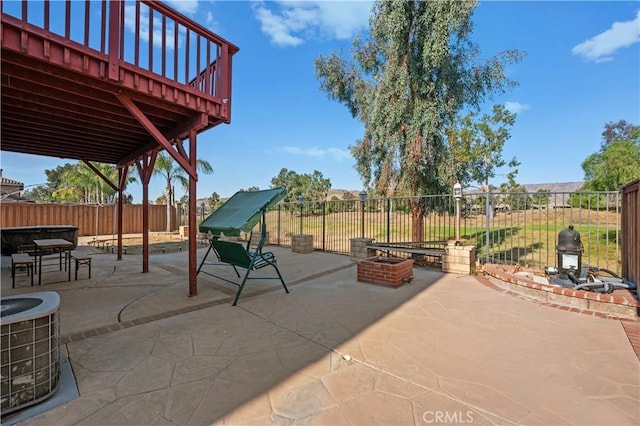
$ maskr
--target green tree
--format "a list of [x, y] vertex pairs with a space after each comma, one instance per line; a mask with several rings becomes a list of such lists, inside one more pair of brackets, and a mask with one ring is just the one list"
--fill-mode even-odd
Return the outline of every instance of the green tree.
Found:
[[531, 202], [536, 206], [541, 206], [546, 205], [549, 203], [550, 197], [550, 191], [547, 189], [543, 189], [541, 188], [537, 190], [537, 191], [532, 197]]
[[277, 175], [271, 179], [271, 188], [285, 188], [287, 191], [287, 195], [284, 200], [285, 203], [295, 202], [297, 198], [301, 194], [294, 194], [293, 190], [297, 184], [296, 180], [298, 175], [295, 171], [291, 170], [291, 171], [286, 168], [282, 168]]
[[75, 164], [65, 163], [64, 165], [58, 166], [54, 169], [46, 169], [45, 174], [47, 177], [47, 184], [36, 186], [24, 192], [23, 197], [30, 198], [38, 202], [43, 202], [50, 203], [60, 201], [56, 196], [56, 192], [61, 182], [61, 175], [66, 170], [75, 167]]
[[592, 192], [582, 189], [570, 194], [567, 204], [572, 207], [593, 210], [603, 210], [608, 207], [606, 194], [598, 192]]
[[255, 192], [260, 190], [259, 187], [255, 186], [253, 186], [246, 189], [240, 189], [239, 192]]
[[[53, 201], [64, 202], [93, 203], [114, 203], [118, 193], [82, 161], [75, 164], [68, 163], [63, 166], [59, 166], [55, 169], [45, 171], [49, 180], [56, 179], [55, 191], [52, 192]], [[114, 184], [118, 184], [118, 169], [113, 165], [102, 163], [91, 163], [95, 168]], [[127, 184], [136, 180], [134, 176], [128, 175]], [[124, 193], [123, 202], [132, 199]]]
[[37, 185], [27, 189], [21, 193], [23, 197], [40, 203], [49, 203], [53, 202], [53, 195], [52, 197], [53, 189], [48, 185]]
[[217, 192], [213, 192], [211, 196], [208, 198], [208, 202], [210, 209], [212, 212], [218, 209], [223, 203], [223, 202], [220, 198], [219, 194]]
[[[634, 180], [640, 178], [640, 126], [635, 126], [622, 132], [617, 133], [613, 136], [609, 137], [612, 133], [607, 132], [610, 123], [605, 126], [603, 146], [599, 152], [589, 155], [581, 165], [585, 174], [585, 189], [593, 191], [609, 191], [618, 190], [621, 186]], [[626, 139], [618, 139], [622, 136]]]
[[503, 148], [510, 135], [509, 129], [515, 122], [516, 116], [501, 105], [493, 105], [492, 114], [483, 114], [478, 120], [476, 113], [472, 111], [459, 121], [459, 125], [450, 127], [448, 136], [450, 148], [450, 160], [453, 173], [458, 181], [464, 185], [472, 182], [476, 182], [487, 187], [490, 179], [495, 177], [497, 169], [507, 166], [511, 169], [507, 177], [509, 182], [508, 186], [513, 186], [517, 168], [520, 164], [515, 157], [508, 162], [503, 157]]
[[[356, 160], [356, 168], [366, 186], [372, 185], [379, 195], [405, 195], [438, 194], [449, 190], [451, 182], [445, 166], [449, 157], [445, 130], [453, 125], [460, 110], [465, 107], [477, 108], [494, 93], [499, 92], [516, 83], [505, 77], [503, 70], [505, 63], [520, 61], [521, 52], [508, 51], [486, 61], [479, 60], [479, 47], [471, 41], [472, 14], [477, 2], [445, 1], [398, 1], [386, 0], [375, 3], [367, 37], [355, 37], [351, 63], [335, 53], [320, 57], [315, 61], [316, 74], [329, 98], [345, 104], [352, 115], [364, 124], [364, 136], [350, 149]], [[415, 202], [411, 205], [414, 241], [422, 240], [423, 214], [421, 203]]]
[[501, 185], [501, 191], [503, 194], [503, 202], [508, 205], [511, 211], [526, 210], [532, 206], [532, 199], [523, 185], [517, 184], [514, 180], [506, 184]]
[[620, 120], [617, 122], [610, 122], [605, 124], [605, 128], [602, 134], [603, 141], [602, 142], [602, 146], [605, 146], [610, 143], [616, 141], [620, 141], [633, 139], [633, 134], [638, 131], [638, 126], [635, 126], [629, 123], [625, 120]]
[[[163, 151], [158, 154], [153, 171], [153, 175], [159, 175], [165, 180], [165, 197], [167, 220], [167, 232], [171, 232], [171, 208], [173, 196], [173, 186], [176, 181], [182, 186], [184, 190], [188, 190], [188, 179], [185, 170], [174, 160], [172, 156]], [[196, 164], [197, 171], [205, 174], [209, 174], [213, 173], [213, 167], [205, 160], [201, 159], [197, 159]]]
[[348, 191], [343, 194], [342, 198], [344, 201], [344, 209], [347, 211], [354, 211], [356, 208], [356, 198], [354, 194]]
[[299, 196], [303, 196], [305, 200], [312, 201], [320, 201], [325, 199], [331, 186], [330, 179], [324, 177], [322, 173], [316, 170], [311, 174], [299, 174], [292, 170], [282, 168], [277, 176], [271, 179], [271, 188], [281, 187], [287, 189], [287, 196], [284, 201], [293, 204], [297, 202]]

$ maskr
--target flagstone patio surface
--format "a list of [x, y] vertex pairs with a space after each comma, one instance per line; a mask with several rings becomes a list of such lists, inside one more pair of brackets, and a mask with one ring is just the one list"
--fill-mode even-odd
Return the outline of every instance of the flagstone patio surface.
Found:
[[[29, 287], [25, 276], [19, 278], [20, 287], [12, 290], [9, 270], [2, 269], [2, 295], [56, 290], [61, 298], [62, 353], [70, 360], [80, 397], [21, 422], [26, 425], [109, 425], [310, 424], [333, 425], [520, 424], [636, 425], [640, 423], [640, 364], [621, 321], [556, 309], [502, 293], [482, 284], [476, 277], [443, 273], [433, 269], [415, 268], [413, 281], [396, 289], [356, 282], [356, 267], [347, 256], [324, 253], [297, 254], [286, 248], [272, 247], [291, 292], [286, 294], [277, 280], [249, 281], [237, 307], [229, 305], [236, 288], [214, 278], [199, 275], [199, 296], [187, 297], [187, 252], [152, 256], [149, 273], [141, 273], [141, 257], [129, 256], [118, 262], [114, 255], [102, 254], [89, 247], [79, 247], [93, 255], [92, 278], [67, 281], [65, 273], [49, 272], [46, 285]], [[231, 267], [210, 267], [233, 278]], [[637, 331], [638, 322], [624, 324]], [[269, 275], [268, 268], [256, 272]]]

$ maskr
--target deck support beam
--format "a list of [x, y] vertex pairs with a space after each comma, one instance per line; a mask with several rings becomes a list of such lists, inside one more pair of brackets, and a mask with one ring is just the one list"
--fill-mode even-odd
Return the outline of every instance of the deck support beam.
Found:
[[121, 93], [116, 93], [115, 95], [120, 101], [156, 141], [159, 145], [167, 151], [189, 175], [190, 177], [194, 177], [197, 179], [196, 167], [191, 165], [189, 160], [180, 155], [173, 145], [158, 129], [128, 96]]

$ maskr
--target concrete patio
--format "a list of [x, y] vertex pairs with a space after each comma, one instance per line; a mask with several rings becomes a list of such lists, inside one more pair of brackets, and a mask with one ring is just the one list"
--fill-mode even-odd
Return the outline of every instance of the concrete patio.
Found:
[[[482, 284], [476, 277], [442, 273], [434, 269], [415, 268], [413, 282], [396, 289], [356, 282], [356, 268], [348, 257], [324, 253], [296, 254], [287, 248], [268, 247], [277, 254], [279, 267], [292, 293], [286, 295], [278, 280], [250, 280], [236, 308], [229, 305], [236, 288], [206, 275], [199, 275], [199, 296], [187, 298], [187, 252], [151, 256], [149, 273], [141, 273], [141, 256], [127, 255], [122, 261], [84, 245], [80, 249], [93, 253], [92, 280], [81, 268], [79, 281], [66, 281], [65, 273], [50, 273], [44, 286], [29, 287], [26, 276], [19, 277], [20, 288], [11, 289], [10, 272], [2, 269], [2, 296], [40, 291], [58, 291], [61, 301], [62, 354], [68, 357], [81, 396], [20, 423], [27, 425], [168, 425], [249, 424], [400, 425], [451, 424], [573, 424], [636, 425], [640, 423], [640, 364], [621, 322], [549, 307], [503, 293]], [[230, 267], [216, 267], [220, 273], [233, 277]]]

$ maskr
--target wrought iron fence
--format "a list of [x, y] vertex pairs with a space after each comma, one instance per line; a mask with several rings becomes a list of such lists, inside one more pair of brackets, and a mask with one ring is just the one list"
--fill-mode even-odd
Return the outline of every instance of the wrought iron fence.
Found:
[[[620, 272], [620, 245], [621, 201], [619, 192], [537, 193], [476, 192], [462, 194], [460, 230], [462, 240], [476, 247], [477, 257], [482, 261], [527, 265], [540, 268], [555, 265], [557, 255], [555, 249], [558, 233], [571, 224], [580, 233], [584, 248], [583, 263]], [[305, 201], [301, 203], [281, 203], [267, 214], [267, 226], [270, 244], [290, 246], [292, 234], [313, 234], [315, 249], [325, 251], [346, 254], [350, 253], [350, 238], [371, 238], [380, 243], [412, 242], [418, 239], [423, 242], [437, 242], [455, 239], [456, 205], [454, 197], [450, 194], [433, 196], [381, 198], [368, 199], [363, 202], [357, 199], [322, 201]], [[415, 215], [417, 205], [421, 207], [422, 214]]]

